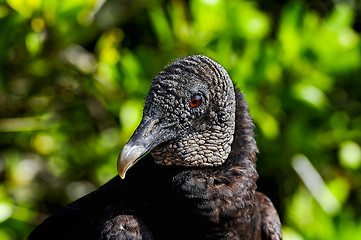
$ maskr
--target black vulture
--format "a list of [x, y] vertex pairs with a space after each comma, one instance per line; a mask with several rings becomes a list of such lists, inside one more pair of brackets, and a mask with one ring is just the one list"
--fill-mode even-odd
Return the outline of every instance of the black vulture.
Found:
[[258, 150], [254, 136], [254, 126], [244, 95], [236, 89], [226, 70], [219, 64], [205, 56], [196, 55], [179, 59], [170, 64], [153, 79], [145, 104], [142, 121], [120, 154], [117, 163], [119, 175], [115, 177], [97, 190], [77, 200], [43, 222], [30, 233], [29, 239], [217, 239], [282, 239], [281, 224], [277, 213], [270, 200], [264, 195], [256, 191], [256, 182], [258, 175], [256, 168], [256, 154]]

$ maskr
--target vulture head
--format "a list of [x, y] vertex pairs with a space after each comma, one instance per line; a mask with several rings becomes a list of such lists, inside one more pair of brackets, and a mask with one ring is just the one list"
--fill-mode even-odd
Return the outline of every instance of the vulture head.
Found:
[[180, 59], [170, 64], [153, 79], [146, 101], [141, 122], [128, 142], [124, 147], [119, 156], [117, 166], [119, 175], [124, 178], [127, 170], [146, 154], [150, 151], [155, 159], [156, 163], [164, 165], [176, 165], [190, 167], [207, 167], [223, 165], [230, 152], [235, 128], [235, 116], [236, 106], [234, 86], [226, 70], [219, 64], [207, 57], [199, 55], [195, 55]]

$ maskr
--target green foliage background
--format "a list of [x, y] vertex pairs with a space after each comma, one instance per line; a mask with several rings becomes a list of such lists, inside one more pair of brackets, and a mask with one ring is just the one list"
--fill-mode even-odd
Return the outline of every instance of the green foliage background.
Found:
[[70, 202], [102, 185], [116, 174], [116, 157], [140, 121], [144, 99], [152, 79], [166, 64], [179, 57], [194, 54], [204, 54], [221, 63], [228, 71], [232, 79], [245, 94], [256, 125], [257, 140], [260, 150], [258, 165], [260, 190], [270, 196], [280, 213], [285, 239], [361, 239], [361, 173], [361, 82], [360, 3], [356, 1], [266, 1], [176, 0], [170, 1], [108, 0], [0, 0], [0, 239], [24, 239], [34, 227], [46, 217]]

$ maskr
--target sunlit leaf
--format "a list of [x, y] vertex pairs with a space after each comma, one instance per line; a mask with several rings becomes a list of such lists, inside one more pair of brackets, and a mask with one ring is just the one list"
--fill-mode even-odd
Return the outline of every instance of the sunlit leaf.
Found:
[[294, 86], [294, 91], [297, 97], [298, 97], [302, 100], [316, 107], [322, 107], [327, 103], [327, 99], [325, 95], [321, 90], [314, 86], [305, 84], [298, 84]]
[[9, 5], [10, 6], [15, 10], [19, 12], [24, 18], [29, 18], [34, 13], [32, 12], [40, 8], [42, 1], [43, 0], [6, 0]]
[[339, 154], [339, 160], [341, 164], [345, 167], [355, 169], [359, 168], [361, 165], [361, 147], [356, 143], [352, 141], [345, 141], [340, 145]]
[[26, 37], [25, 41], [27, 48], [30, 54], [34, 55], [38, 53], [39, 53], [40, 49], [41, 51], [42, 45], [42, 41], [41, 36], [37, 33], [29, 33]]

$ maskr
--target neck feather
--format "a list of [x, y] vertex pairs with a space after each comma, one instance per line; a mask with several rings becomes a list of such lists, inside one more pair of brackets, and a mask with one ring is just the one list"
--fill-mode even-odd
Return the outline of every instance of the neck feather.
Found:
[[239, 90], [235, 88], [236, 104], [235, 129], [234, 138], [233, 142], [231, 146], [231, 152], [228, 158], [223, 166], [221, 167], [225, 175], [234, 176], [245, 176], [253, 180], [254, 186], [254, 190], [256, 185], [255, 182], [258, 178], [258, 174], [256, 170], [256, 155], [258, 151], [257, 145], [255, 139], [253, 119], [249, 113], [248, 105], [245, 100], [245, 96]]

